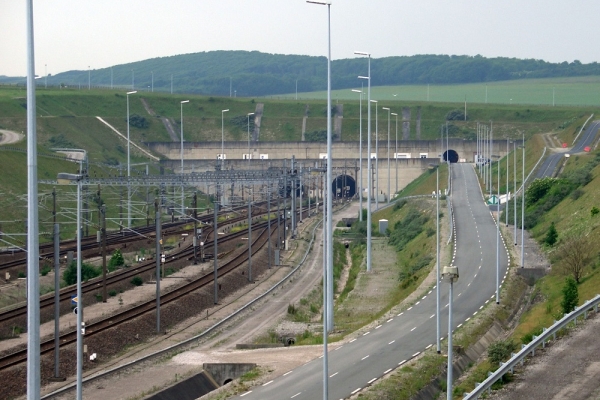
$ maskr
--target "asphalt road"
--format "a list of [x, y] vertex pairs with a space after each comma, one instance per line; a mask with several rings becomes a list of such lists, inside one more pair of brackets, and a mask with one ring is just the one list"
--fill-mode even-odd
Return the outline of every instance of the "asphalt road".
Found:
[[538, 178], [553, 176], [556, 170], [558, 164], [565, 154], [575, 154], [583, 152], [586, 146], [592, 146], [600, 126], [600, 121], [593, 121], [585, 130], [577, 140], [577, 142], [571, 149], [566, 152], [555, 153], [548, 156], [537, 170], [535, 177]]
[[[431, 346], [436, 346], [436, 297], [434, 288], [407, 310], [383, 322], [374, 329], [328, 353], [329, 399], [345, 398], [368, 386], [392, 370]], [[475, 172], [471, 164], [452, 164], [453, 191], [452, 200], [455, 216], [455, 252], [453, 264], [459, 267], [460, 278], [454, 287], [453, 320], [454, 328], [472, 317], [487, 303], [495, 300], [496, 282], [496, 226], [486, 206], [478, 184]], [[323, 397], [323, 361], [320, 357], [273, 380], [240, 395], [244, 399], [317, 399]], [[447, 312], [449, 285], [441, 282], [441, 336], [446, 338], [448, 323]], [[499, 277], [502, 282], [507, 270], [508, 260], [506, 248], [500, 238], [499, 265]]]

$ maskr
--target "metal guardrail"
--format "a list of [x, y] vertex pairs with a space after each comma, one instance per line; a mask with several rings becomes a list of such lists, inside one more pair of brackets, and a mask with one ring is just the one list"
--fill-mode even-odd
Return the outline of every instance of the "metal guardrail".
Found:
[[535, 356], [535, 349], [542, 345], [544, 349], [546, 342], [552, 337], [554, 341], [558, 332], [572, 322], [577, 323], [577, 319], [583, 315], [583, 319], [587, 319], [588, 312], [593, 308], [596, 313], [598, 312], [598, 306], [600, 303], [600, 294], [594, 298], [585, 302], [585, 303], [570, 313], [565, 315], [561, 320], [557, 321], [549, 328], [544, 328], [543, 333], [539, 336], [535, 337], [528, 345], [522, 345], [522, 350], [515, 354], [512, 354], [511, 359], [504, 363], [500, 363], [500, 367], [484, 381], [477, 384], [474, 390], [464, 395], [463, 400], [472, 399], [478, 399], [486, 390], [489, 394], [491, 390], [491, 386], [505, 374], [509, 372], [513, 373], [515, 366], [519, 363], [523, 364], [525, 358], [530, 354]]

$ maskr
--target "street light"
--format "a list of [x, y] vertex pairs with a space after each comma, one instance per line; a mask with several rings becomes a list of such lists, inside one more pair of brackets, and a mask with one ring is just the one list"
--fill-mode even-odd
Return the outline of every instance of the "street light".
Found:
[[328, 46], [327, 69], [327, 137], [327, 204], [326, 208], [327, 222], [326, 253], [327, 255], [326, 270], [324, 282], [324, 310], [323, 333], [324, 349], [323, 372], [323, 398], [328, 399], [328, 374], [327, 345], [327, 332], [333, 329], [333, 236], [332, 213], [332, 197], [331, 193], [332, 185], [332, 145], [331, 122], [331, 11], [331, 2], [315, 1], [307, 0], [308, 3], [327, 6], [328, 16]]
[[363, 221], [362, 210], [363, 210], [362, 203], [363, 188], [362, 185], [362, 100], [363, 90], [352, 89], [352, 92], [359, 93], [359, 116], [360, 120], [359, 125], [359, 168], [360, 172], [359, 185], [359, 208], [360, 210], [359, 215], [359, 219], [361, 223]]
[[391, 112], [390, 108], [386, 107], [383, 107], [383, 109], [388, 111], [388, 124], [387, 145], [387, 156], [388, 178], [388, 188], [387, 194], [388, 192], [388, 198], [387, 202], [389, 205], [390, 201], [390, 195], [391, 191], [390, 180], [390, 124]]
[[74, 182], [77, 184], [77, 214], [76, 218], [77, 240], [76, 246], [77, 258], [77, 325], [76, 329], [77, 337], [77, 356], [76, 379], [76, 396], [77, 400], [82, 400], [82, 379], [83, 357], [83, 305], [81, 273], [82, 262], [81, 243], [81, 188], [83, 175], [79, 174], [59, 173], [57, 176], [57, 183], [60, 185], [68, 185]]
[[453, 379], [452, 374], [452, 350], [452, 316], [453, 294], [453, 283], [457, 281], [459, 277], [458, 267], [454, 266], [444, 266], [443, 271], [443, 275], [446, 280], [450, 283], [449, 300], [448, 339], [448, 353], [447, 376], [447, 384], [446, 388], [447, 394], [447, 400], [452, 400], [452, 383]]
[[378, 166], [378, 110], [377, 106], [378, 100], [369, 100], [377, 105], [375, 107], [376, 112], [375, 121], [375, 194], [376, 210], [380, 209], [379, 208], [379, 186], [378, 171], [379, 173]]
[[131, 189], [129, 180], [130, 176], [130, 124], [129, 101], [129, 95], [137, 93], [137, 91], [131, 91], [126, 93], [127, 103], [127, 184], [128, 196], [127, 200], [128, 204], [127, 211], [128, 209], [128, 228], [131, 228]]
[[248, 113], [247, 116], [247, 121], [248, 139], [248, 165], [250, 168], [250, 161], [251, 157], [250, 152], [250, 129], [249, 131], [250, 123], [250, 116], [252, 116], [256, 113]]
[[88, 66], [88, 90], [92, 89], [91, 88], [91, 73], [90, 66]]
[[522, 156], [522, 185], [521, 208], [521, 264], [521, 268], [524, 268], [524, 222], [525, 200], [525, 144], [524, 133], [523, 131], [522, 148], [523, 149]]
[[396, 174], [395, 172], [396, 180], [396, 184], [395, 193], [398, 193], [398, 114], [396, 113], [392, 113], [390, 114], [396, 117], [396, 123], [395, 144], [395, 157], [394, 155], [395, 160]]
[[224, 113], [229, 111], [229, 109], [226, 109], [221, 111], [222, 113], [222, 145], [221, 162], [221, 166], [225, 165], [224, 164], [224, 123]]
[[371, 166], [371, 73], [370, 64], [371, 54], [365, 52], [355, 51], [354, 54], [359, 55], [367, 56], [368, 60], [368, 76], [358, 76], [359, 79], [366, 79], [368, 83], [367, 99], [368, 107], [368, 138], [367, 142], [368, 164], [368, 180], [367, 207], [367, 272], [371, 272], [371, 255], [372, 245], [371, 240], [372, 233], [371, 220], [371, 197], [372, 193]]
[[181, 118], [180, 127], [180, 146], [181, 168], [182, 181], [181, 190], [181, 215], [184, 216], [184, 188], [183, 184], [184, 164], [184, 160], [183, 155], [184, 157], [183, 140], [183, 104], [189, 103], [189, 100], [180, 101]]

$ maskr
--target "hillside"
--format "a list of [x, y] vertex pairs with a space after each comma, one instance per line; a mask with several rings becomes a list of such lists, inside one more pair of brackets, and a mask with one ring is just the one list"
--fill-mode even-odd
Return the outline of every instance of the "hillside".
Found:
[[[256, 51], [211, 51], [156, 58], [89, 71], [83, 70], [62, 72], [37, 83], [55, 86], [64, 85], [71, 87], [115, 87], [164, 92], [246, 97], [272, 95], [298, 92], [311, 92], [326, 89], [327, 66], [325, 57], [260, 53]], [[454, 84], [491, 82], [529, 78], [567, 77], [600, 75], [600, 63], [583, 64], [577, 60], [571, 63], [552, 63], [541, 60], [457, 55], [416, 55], [379, 58], [371, 59], [372, 86], [431, 84]], [[332, 89], [347, 89], [357, 86], [357, 75], [367, 75], [367, 60], [350, 55], [347, 59], [333, 60], [332, 65]], [[0, 83], [24, 83], [24, 78], [0, 77]]]

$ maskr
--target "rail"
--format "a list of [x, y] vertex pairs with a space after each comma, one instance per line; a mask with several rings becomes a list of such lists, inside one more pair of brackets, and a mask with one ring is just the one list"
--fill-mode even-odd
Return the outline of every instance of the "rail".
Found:
[[481, 383], [477, 383], [474, 390], [464, 395], [463, 400], [472, 399], [478, 399], [486, 390], [489, 394], [491, 390], [491, 386], [505, 374], [509, 372], [513, 373], [515, 366], [519, 363], [523, 364], [525, 358], [530, 354], [535, 356], [535, 350], [540, 346], [545, 347], [546, 343], [551, 337], [555, 340], [558, 332], [572, 322], [577, 323], [577, 319], [583, 315], [583, 319], [587, 319], [588, 312], [593, 308], [596, 313], [598, 312], [598, 306], [600, 303], [600, 294], [594, 298], [585, 302], [585, 303], [570, 313], [565, 315], [561, 320], [557, 321], [549, 328], [544, 328], [542, 334], [536, 337], [527, 345], [522, 345], [521, 351], [511, 356], [510, 360], [504, 363], [500, 363], [500, 367], [485, 380]]
[[[283, 284], [302, 267], [312, 248], [315, 238], [315, 234], [316, 230], [322, 222], [315, 224], [312, 233], [312, 237], [304, 256], [297, 266], [283, 278], [264, 293], [241, 307], [228, 316], [205, 330], [201, 333], [193, 337], [166, 348], [119, 366], [93, 374], [83, 379], [83, 384], [88, 383], [111, 374], [128, 368], [137, 364], [174, 351], [185, 347], [209, 334], [213, 331], [226, 323], [265, 297]], [[74, 382], [42, 397], [41, 400], [53, 398], [66, 392], [74, 388], [77, 383]]]

